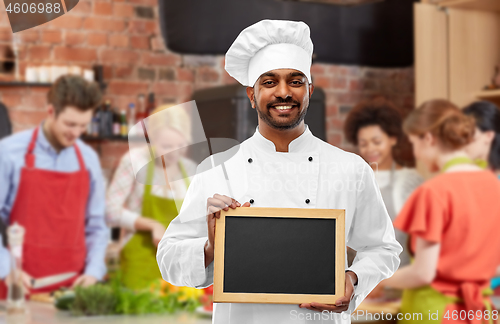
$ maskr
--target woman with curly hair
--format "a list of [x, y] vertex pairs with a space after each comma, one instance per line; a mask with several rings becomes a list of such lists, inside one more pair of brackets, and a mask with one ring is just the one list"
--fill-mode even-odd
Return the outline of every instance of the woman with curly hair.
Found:
[[[388, 212], [393, 221], [396, 217], [411, 192], [423, 182], [423, 178], [417, 173], [415, 169], [403, 167], [396, 159], [394, 153], [395, 149], [403, 137], [402, 126], [402, 118], [398, 109], [389, 101], [383, 98], [364, 101], [355, 106], [346, 119], [344, 131], [347, 140], [356, 146], [361, 157], [365, 159], [375, 171], [375, 176]], [[407, 239], [406, 234], [396, 230], [396, 240], [405, 248]], [[410, 259], [405, 249], [400, 256], [402, 266], [409, 264]]]

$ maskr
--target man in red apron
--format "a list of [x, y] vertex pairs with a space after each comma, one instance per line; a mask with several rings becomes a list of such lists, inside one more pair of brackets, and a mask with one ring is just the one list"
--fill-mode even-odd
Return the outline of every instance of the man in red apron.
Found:
[[[104, 277], [106, 270], [104, 259], [109, 234], [104, 217], [104, 192], [102, 174], [98, 157], [91, 148], [78, 139], [90, 123], [94, 108], [100, 103], [102, 94], [97, 84], [87, 82], [81, 77], [68, 75], [59, 78], [53, 85], [48, 94], [47, 118], [35, 129], [17, 133], [0, 141], [0, 219], [8, 225], [16, 222], [26, 228], [23, 249], [23, 275], [26, 287], [32, 292], [52, 291], [63, 286], [80, 285], [85, 286], [93, 284]], [[75, 272], [75, 276], [40, 289], [32, 289], [30, 282], [34, 279], [71, 272]], [[4, 252], [5, 247], [0, 246], [0, 264], [5, 265], [11, 261]], [[5, 286], [0, 291], [0, 295], [5, 294]]]

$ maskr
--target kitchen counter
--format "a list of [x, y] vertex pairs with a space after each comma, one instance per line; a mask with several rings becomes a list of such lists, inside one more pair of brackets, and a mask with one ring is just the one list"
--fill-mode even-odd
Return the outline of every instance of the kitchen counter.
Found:
[[[172, 324], [208, 324], [212, 323], [211, 316], [181, 312], [173, 314], [155, 315], [127, 316], [107, 316], [85, 317], [72, 317], [69, 312], [57, 310], [52, 304], [41, 302], [29, 301], [28, 305], [30, 309], [29, 321], [22, 323], [18, 321], [8, 322], [6, 320], [5, 303], [0, 303], [0, 324], [102, 324], [163, 324], [167, 323]], [[395, 318], [392, 320], [376, 320], [375, 314], [397, 314], [401, 301], [383, 302], [364, 300], [358, 308], [355, 316], [351, 317], [353, 323], [395, 323]], [[497, 295], [491, 298], [495, 306], [500, 306], [500, 299]]]
[[[72, 317], [68, 311], [58, 311], [52, 304], [43, 302], [29, 301], [28, 305], [30, 309], [30, 313], [27, 321], [23, 323], [19, 320], [6, 321], [5, 303], [0, 303], [0, 324], [82, 324], [145, 324], [212, 324], [211, 316], [181, 312], [173, 314], [155, 315], [127, 316], [122, 315], [85, 317]], [[395, 313], [399, 307], [399, 303], [367, 303], [366, 301], [357, 309], [365, 312], [376, 313], [381, 311]], [[370, 322], [369, 317], [359, 314], [352, 319], [352, 323], [359, 323]]]
[[211, 317], [201, 315], [182, 312], [173, 314], [153, 315], [129, 316], [106, 316], [84, 317], [72, 317], [68, 311], [58, 311], [52, 304], [48, 303], [29, 301], [28, 305], [30, 309], [30, 314], [27, 321], [23, 323], [16, 321], [6, 320], [6, 316], [5, 303], [0, 303], [0, 324], [77, 324], [156, 324], [212, 324]]
[[[68, 311], [58, 311], [51, 303], [34, 301], [27, 301], [30, 311], [27, 321], [23, 322], [19, 320], [6, 321], [5, 303], [0, 303], [0, 324], [83, 324], [81, 323], [93, 324], [163, 324], [167, 323], [172, 324], [208, 324], [212, 323], [211, 316], [183, 312], [179, 312], [174, 314], [152, 315], [130, 316], [119, 315], [109, 316], [79, 317], [72, 317]], [[365, 313], [379, 313], [383, 311], [385, 314], [390, 313], [396, 314], [399, 307], [399, 302], [371, 302], [365, 300], [358, 309], [357, 315], [351, 318], [353, 323], [358, 323], [371, 322], [370, 317]], [[359, 313], [362, 309], [363, 314]]]

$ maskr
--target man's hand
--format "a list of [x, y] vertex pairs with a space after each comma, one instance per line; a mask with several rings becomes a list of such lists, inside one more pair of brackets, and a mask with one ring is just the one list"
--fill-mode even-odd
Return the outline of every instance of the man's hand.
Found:
[[[23, 289], [25, 294], [28, 294], [32, 288], [32, 284], [31, 283], [33, 278], [32, 277], [32, 276], [27, 273], [23, 271], [22, 272], [21, 276], [22, 274]], [[9, 285], [12, 279], [12, 272], [6, 277], [5, 282], [7, 286]]]
[[75, 280], [71, 288], [74, 288], [78, 286], [85, 287], [87, 287], [96, 284], [98, 280], [94, 277], [89, 275], [81, 275]]
[[345, 295], [337, 300], [335, 304], [323, 304], [314, 302], [308, 303], [304, 303], [299, 305], [300, 308], [305, 308], [316, 311], [320, 312], [325, 311], [339, 313], [346, 311], [349, 307], [350, 302], [354, 295], [354, 285], [358, 279], [356, 274], [351, 271], [347, 271], [345, 278]]
[[[227, 196], [218, 194], [214, 194], [214, 196], [207, 199], [207, 217], [208, 235], [208, 239], [206, 243], [204, 248], [205, 252], [205, 268], [213, 261], [214, 257], [214, 249], [215, 229], [216, 219], [220, 218], [220, 210], [228, 211], [229, 207], [233, 209], [242, 206], [239, 202], [234, 199]], [[249, 207], [251, 203], [247, 202], [243, 204], [243, 207]]]

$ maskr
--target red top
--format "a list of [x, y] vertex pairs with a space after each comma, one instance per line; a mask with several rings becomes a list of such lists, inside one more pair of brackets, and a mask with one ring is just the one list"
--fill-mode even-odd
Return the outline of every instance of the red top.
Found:
[[488, 286], [500, 262], [500, 182], [497, 177], [490, 171], [461, 171], [441, 174], [426, 182], [415, 190], [394, 222], [394, 226], [410, 235], [410, 253], [414, 253], [416, 246], [416, 236], [430, 242], [439, 242], [441, 246], [436, 277], [430, 285], [435, 289], [445, 294], [452, 295], [464, 298], [467, 304], [474, 303], [477, 308], [483, 302], [479, 291]]

